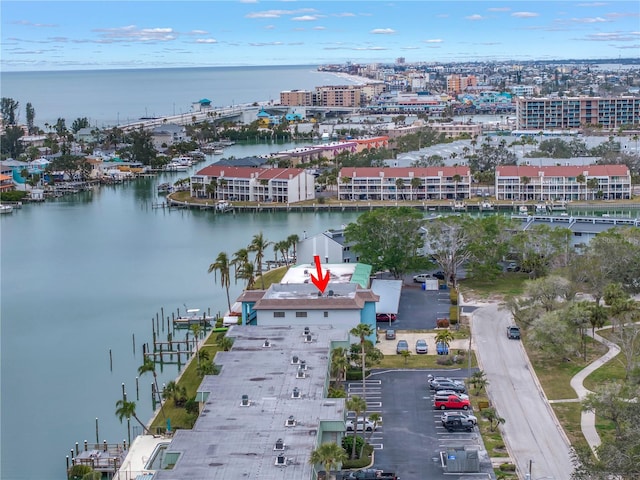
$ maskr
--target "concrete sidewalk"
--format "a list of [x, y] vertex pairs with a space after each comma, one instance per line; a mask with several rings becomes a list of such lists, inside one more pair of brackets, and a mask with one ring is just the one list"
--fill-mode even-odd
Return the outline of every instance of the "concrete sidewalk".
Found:
[[[589, 336], [602, 343], [610, 349], [605, 354], [590, 364], [575, 375], [570, 382], [571, 387], [575, 390], [579, 400], [582, 401], [588, 394], [592, 392], [585, 388], [583, 383], [586, 377], [612, 359], [620, 352], [620, 348], [614, 343], [597, 334], [592, 334], [589, 332]], [[589, 411], [582, 411], [581, 416], [581, 430], [594, 455], [596, 454], [596, 448], [600, 445], [601, 440], [595, 426], [595, 412]]]

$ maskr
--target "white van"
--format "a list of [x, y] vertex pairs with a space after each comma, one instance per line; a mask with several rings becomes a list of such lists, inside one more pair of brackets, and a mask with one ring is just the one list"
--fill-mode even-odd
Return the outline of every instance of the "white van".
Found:
[[416, 283], [424, 283], [428, 280], [433, 279], [433, 278], [430, 274], [425, 273], [421, 274], [415, 275], [412, 280]]

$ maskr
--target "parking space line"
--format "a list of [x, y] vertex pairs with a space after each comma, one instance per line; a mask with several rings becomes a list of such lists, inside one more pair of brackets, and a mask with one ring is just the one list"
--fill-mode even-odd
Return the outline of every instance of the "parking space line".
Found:
[[372, 407], [376, 407], [381, 408], [382, 406], [382, 402], [368, 402], [367, 400], [367, 407], [371, 406]]

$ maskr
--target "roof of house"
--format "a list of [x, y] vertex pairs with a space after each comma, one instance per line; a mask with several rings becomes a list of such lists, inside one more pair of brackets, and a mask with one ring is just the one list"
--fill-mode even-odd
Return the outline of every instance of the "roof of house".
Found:
[[458, 174], [462, 177], [470, 175], [470, 169], [466, 166], [453, 166], [449, 167], [445, 166], [443, 167], [345, 167], [340, 170], [340, 177], [353, 178], [379, 177], [400, 178], [409, 178], [413, 176], [418, 178], [427, 177], [451, 177]]
[[557, 166], [541, 166], [543, 167], [521, 165], [515, 166], [498, 166], [496, 169], [496, 176], [507, 177], [536, 177], [540, 176], [551, 177], [575, 177], [581, 174], [587, 177], [629, 176], [629, 168], [625, 165], [615, 165]]
[[[272, 284], [267, 291], [262, 291], [263, 295], [260, 299], [256, 300], [253, 309], [258, 310], [341, 310], [362, 309], [366, 302], [376, 302], [380, 299], [373, 291], [360, 288], [356, 283], [339, 283], [330, 281], [322, 294], [313, 283], [289, 284]], [[242, 301], [250, 301], [245, 299], [241, 297]]]
[[237, 167], [214, 164], [203, 168], [195, 174], [201, 176], [232, 178], [247, 178], [270, 179], [279, 178], [288, 179], [290, 175], [294, 177], [302, 174], [306, 170], [297, 168], [265, 168], [243, 167]]

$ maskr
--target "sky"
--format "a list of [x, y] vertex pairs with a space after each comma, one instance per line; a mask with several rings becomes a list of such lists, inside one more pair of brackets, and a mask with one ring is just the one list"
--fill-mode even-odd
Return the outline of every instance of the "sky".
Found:
[[0, 68], [4, 71], [63, 70], [132, 68], [280, 65], [313, 65], [335, 63], [391, 63], [401, 56], [408, 62], [447, 62], [524, 60], [640, 58], [640, 4], [637, 0], [609, 1], [482, 1], [429, 1], [370, 1], [261, 1], [257, 0], [223, 1], [1, 1], [0, 5], [1, 21]]

